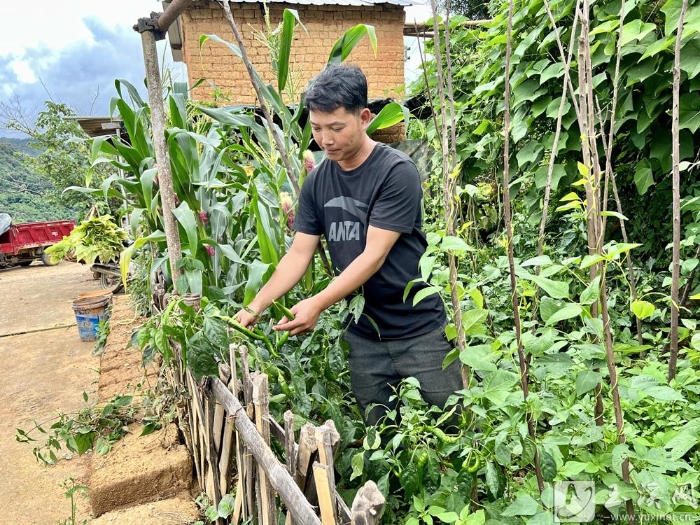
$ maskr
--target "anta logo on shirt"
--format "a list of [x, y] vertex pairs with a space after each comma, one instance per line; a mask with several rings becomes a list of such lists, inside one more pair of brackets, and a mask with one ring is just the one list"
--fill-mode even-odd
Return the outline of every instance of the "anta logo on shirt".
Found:
[[324, 206], [326, 208], [339, 208], [358, 219], [355, 221], [351, 220], [331, 221], [329, 226], [327, 238], [329, 242], [360, 240], [360, 227], [366, 223], [367, 217], [367, 204], [349, 197], [338, 197], [328, 201]]
[[344, 221], [342, 222], [332, 222], [330, 226], [328, 237], [328, 242], [341, 241], [360, 240], [360, 222]]

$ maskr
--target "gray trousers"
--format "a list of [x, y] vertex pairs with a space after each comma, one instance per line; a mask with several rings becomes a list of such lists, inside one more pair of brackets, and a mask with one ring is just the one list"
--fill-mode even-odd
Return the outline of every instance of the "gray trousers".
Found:
[[[458, 359], [443, 371], [442, 363], [446, 355], [452, 350], [452, 346], [444, 336], [444, 328], [439, 328], [425, 334], [407, 339], [383, 341], [374, 341], [346, 332], [344, 339], [350, 345], [349, 364], [353, 393], [368, 426], [374, 426], [387, 411], [394, 408], [395, 402], [390, 403], [389, 399], [402, 379], [414, 376], [420, 383], [422, 396], [429, 405], [436, 405], [442, 408], [450, 395], [463, 388], [460, 367], [460, 363]], [[373, 404], [377, 405], [367, 414], [366, 409]]]

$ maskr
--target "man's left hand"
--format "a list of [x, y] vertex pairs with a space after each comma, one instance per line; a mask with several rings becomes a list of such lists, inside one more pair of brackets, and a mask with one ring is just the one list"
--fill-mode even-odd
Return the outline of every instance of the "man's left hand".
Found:
[[274, 330], [279, 331], [289, 331], [292, 336], [301, 334], [313, 331], [322, 310], [315, 297], [311, 297], [300, 302], [293, 306], [290, 310], [295, 317], [292, 321], [285, 317], [281, 319], [277, 325], [275, 325]]

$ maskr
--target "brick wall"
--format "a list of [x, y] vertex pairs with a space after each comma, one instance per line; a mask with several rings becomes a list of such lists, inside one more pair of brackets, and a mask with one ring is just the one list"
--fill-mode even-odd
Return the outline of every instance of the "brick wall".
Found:
[[[404, 53], [403, 36], [404, 12], [402, 7], [386, 4], [370, 7], [282, 4], [268, 4], [273, 30], [280, 21], [285, 7], [296, 9], [309, 35], [297, 26], [292, 51], [289, 81], [296, 89], [290, 102], [296, 102], [310, 79], [319, 73], [325, 65], [332, 46], [345, 30], [361, 23], [375, 26], [378, 47], [376, 58], [367, 37], [359, 43], [347, 60], [361, 67], [368, 79], [370, 98], [400, 97], [404, 88]], [[202, 34], [214, 34], [234, 44], [235, 39], [220, 7], [216, 2], [198, 1], [182, 15], [183, 49], [184, 60], [187, 64], [190, 86], [202, 78], [208, 80], [193, 91], [192, 97], [199, 100], [213, 100], [215, 89], [225, 97], [218, 105], [255, 103], [255, 95], [242, 61], [225, 45], [209, 40], [199, 49], [199, 39]], [[231, 3], [231, 8], [251, 61], [264, 79], [271, 82], [274, 78], [270, 65], [270, 53], [264, 42], [254, 37], [256, 32], [266, 32], [262, 3]]]

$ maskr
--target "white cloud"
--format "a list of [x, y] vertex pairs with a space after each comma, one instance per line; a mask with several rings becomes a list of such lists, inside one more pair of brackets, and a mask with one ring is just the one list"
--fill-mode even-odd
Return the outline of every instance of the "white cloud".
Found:
[[30, 3], [2, 0], [0, 7], [0, 56], [14, 56], [20, 58], [26, 54], [27, 49], [35, 49], [44, 46], [52, 52], [56, 52], [78, 42], [93, 43], [91, 32], [84, 22], [86, 18], [98, 19], [103, 25], [113, 28], [129, 28], [137, 22], [138, 18], [148, 16], [151, 11], [162, 11], [162, 6], [155, 0], [120, 0], [116, 2], [105, 0], [34, 0]]
[[14, 60], [8, 64], [10, 68], [13, 72], [19, 82], [24, 83], [31, 84], [36, 82], [37, 78], [34, 72], [30, 66], [26, 61], [18, 60]]

